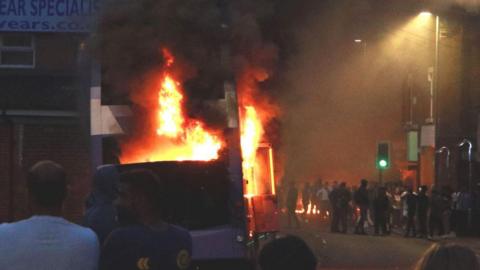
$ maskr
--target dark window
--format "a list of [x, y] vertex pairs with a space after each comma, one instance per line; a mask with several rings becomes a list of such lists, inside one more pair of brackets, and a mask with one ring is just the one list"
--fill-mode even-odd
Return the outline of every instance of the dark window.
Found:
[[9, 33], [5, 34], [0, 34], [0, 67], [13, 68], [33, 68], [35, 65], [35, 48], [34, 39], [31, 34], [15, 33]]

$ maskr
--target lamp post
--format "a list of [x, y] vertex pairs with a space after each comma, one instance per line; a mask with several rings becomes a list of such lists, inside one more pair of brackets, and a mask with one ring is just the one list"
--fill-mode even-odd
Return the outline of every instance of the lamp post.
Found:
[[[435, 15], [435, 43], [434, 60], [434, 64], [432, 74], [430, 89], [430, 105], [429, 118], [425, 121], [428, 123], [435, 124], [435, 128], [437, 129], [438, 119], [438, 80], [439, 58], [439, 53], [440, 23], [440, 19], [439, 15]], [[425, 12], [420, 12], [420, 16], [433, 16], [431, 12]]]
[[440, 30], [439, 32], [440, 22], [440, 18], [437, 14], [435, 17], [435, 46], [434, 67], [434, 71], [433, 82], [434, 86], [435, 108], [435, 140], [437, 139], [438, 121], [439, 117], [438, 102], [438, 87], [439, 55], [439, 38]]
[[[433, 80], [434, 90], [433, 94], [434, 98], [435, 117], [434, 126], [434, 148], [438, 143], [439, 131], [439, 114], [438, 97], [438, 93], [439, 93], [438, 89], [439, 59], [439, 38], [440, 30], [439, 32], [440, 23], [440, 19], [439, 15], [435, 15], [435, 48], [434, 65]], [[440, 171], [435, 170], [434, 181], [436, 185], [438, 184]], [[439, 167], [439, 164], [435, 163], [435, 167]], [[448, 151], [447, 159], [447, 163], [449, 156], [449, 152]]]
[[[433, 146], [434, 150], [438, 143], [439, 131], [439, 108], [438, 104], [439, 82], [439, 69], [440, 31], [440, 16], [435, 14], [435, 44], [434, 57], [433, 70], [431, 70], [431, 75], [429, 75], [430, 84], [429, 111], [429, 116], [426, 120], [426, 123], [433, 125]], [[433, 180], [434, 184], [438, 184], [439, 176], [438, 165], [436, 161], [434, 164], [433, 176]], [[421, 12], [420, 16], [430, 17], [434, 15], [430, 12]]]

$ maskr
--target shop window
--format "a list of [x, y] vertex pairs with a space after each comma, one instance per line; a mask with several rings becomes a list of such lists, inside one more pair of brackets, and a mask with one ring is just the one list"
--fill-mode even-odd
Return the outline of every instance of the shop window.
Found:
[[5, 68], [35, 68], [35, 44], [33, 35], [29, 34], [17, 33], [5, 33], [0, 35], [0, 67]]

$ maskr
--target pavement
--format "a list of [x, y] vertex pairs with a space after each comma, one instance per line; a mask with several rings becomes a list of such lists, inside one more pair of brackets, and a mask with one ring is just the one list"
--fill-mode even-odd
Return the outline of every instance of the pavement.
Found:
[[353, 227], [345, 234], [329, 232], [329, 223], [326, 221], [320, 221], [313, 218], [307, 223], [304, 221], [300, 229], [290, 229], [285, 227], [281, 230], [281, 234], [292, 234], [303, 238], [309, 245], [317, 256], [319, 263], [319, 269], [343, 269], [378, 270], [382, 269], [393, 270], [400, 270], [413, 269], [416, 263], [425, 251], [433, 244], [440, 241], [454, 242], [468, 246], [480, 256], [480, 241], [476, 238], [458, 238], [454, 237], [446, 238], [435, 238], [432, 240], [416, 238], [404, 238], [401, 230], [395, 230], [391, 235], [385, 236], [374, 236], [370, 233], [369, 235], [356, 235], [352, 233]]

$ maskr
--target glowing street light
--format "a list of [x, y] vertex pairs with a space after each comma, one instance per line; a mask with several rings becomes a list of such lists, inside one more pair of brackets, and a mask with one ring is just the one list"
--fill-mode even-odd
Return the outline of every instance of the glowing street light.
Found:
[[430, 17], [434, 15], [430, 12], [428, 11], [427, 11], [423, 11], [419, 13], [419, 16], [424, 17]]

